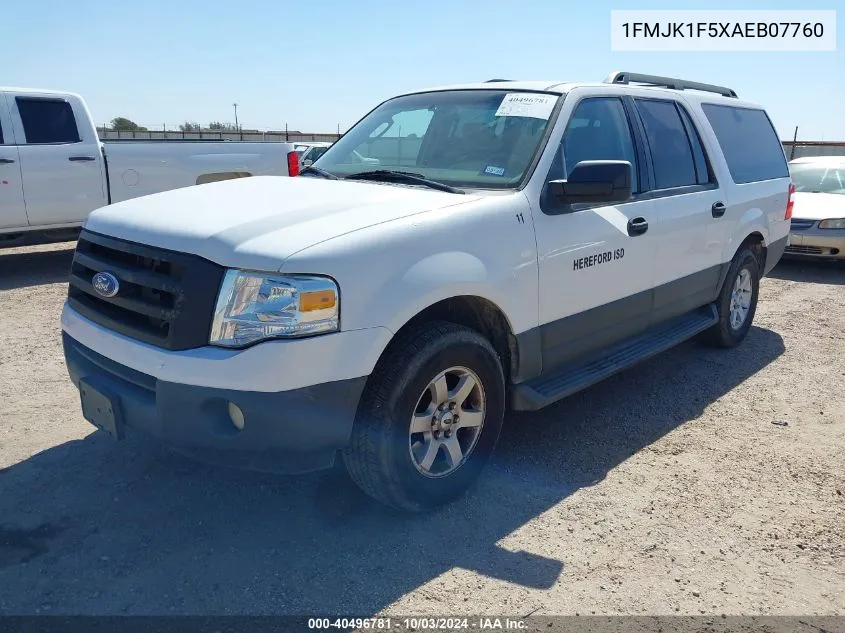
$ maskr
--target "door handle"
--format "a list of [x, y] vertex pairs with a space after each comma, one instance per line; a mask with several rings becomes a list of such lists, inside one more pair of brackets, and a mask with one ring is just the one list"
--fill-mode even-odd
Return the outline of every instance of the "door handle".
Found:
[[646, 218], [638, 217], [630, 220], [627, 225], [628, 236], [636, 236], [644, 234], [648, 229], [648, 222], [644, 219]]
[[72, 156], [68, 158], [68, 160], [74, 162], [82, 162], [95, 161], [96, 159], [95, 157], [85, 156]]
[[0, 164], [11, 164], [15, 162], [13, 159], [4, 158], [0, 158]]
[[716, 218], [722, 217], [726, 211], [726, 207], [724, 203], [720, 201], [718, 201], [712, 204], [711, 210], [712, 216]]

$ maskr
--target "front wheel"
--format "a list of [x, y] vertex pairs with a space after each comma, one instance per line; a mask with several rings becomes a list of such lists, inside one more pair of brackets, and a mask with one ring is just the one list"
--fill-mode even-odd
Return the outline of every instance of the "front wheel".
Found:
[[738, 345], [746, 336], [752, 324], [758, 300], [760, 276], [759, 260], [749, 248], [743, 248], [734, 257], [717, 301], [719, 319], [718, 323], [703, 333], [702, 338], [705, 343], [716, 347], [729, 348]]
[[403, 510], [422, 511], [445, 504], [462, 495], [475, 481], [492, 454], [502, 426], [505, 404], [505, 383], [500, 359], [490, 343], [475, 331], [451, 323], [440, 322], [423, 325], [394, 342], [370, 379], [357, 414], [350, 443], [342, 457], [352, 480], [369, 495], [384, 503]]

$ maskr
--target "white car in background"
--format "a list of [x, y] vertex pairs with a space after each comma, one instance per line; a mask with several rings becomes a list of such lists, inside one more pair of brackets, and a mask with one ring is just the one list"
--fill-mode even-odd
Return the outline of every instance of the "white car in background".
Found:
[[310, 165], [320, 157], [333, 144], [328, 142], [311, 142], [309, 143], [297, 144], [295, 147], [295, 151], [299, 154], [300, 166], [305, 167]]
[[[310, 166], [324, 154], [333, 143], [325, 142], [308, 142], [310, 143], [297, 144], [294, 149], [300, 156], [300, 168], [304, 168]], [[351, 158], [358, 162], [365, 164], [377, 165], [380, 163], [379, 159], [367, 157], [357, 151], [353, 151]]]
[[829, 259], [845, 261], [845, 156], [818, 156], [794, 159], [789, 164], [790, 173], [795, 187], [793, 215], [791, 220], [790, 241], [784, 255], [806, 258]]

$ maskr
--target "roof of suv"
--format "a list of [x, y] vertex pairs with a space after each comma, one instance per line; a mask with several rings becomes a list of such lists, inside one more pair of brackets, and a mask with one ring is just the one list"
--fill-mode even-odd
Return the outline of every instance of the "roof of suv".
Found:
[[706, 92], [691, 88], [683, 90], [661, 86], [653, 86], [630, 83], [586, 82], [571, 82], [548, 80], [544, 81], [504, 80], [492, 80], [485, 82], [478, 82], [439, 86], [426, 89], [411, 91], [405, 94], [418, 94], [428, 92], [452, 90], [491, 90], [538, 91], [562, 95], [576, 88], [614, 88], [621, 93], [639, 94], [645, 96], [659, 94], [669, 97], [675, 97], [681, 94], [686, 98], [692, 101], [702, 101], [740, 106], [761, 108], [758, 104], [733, 97], [724, 96], [713, 92]]

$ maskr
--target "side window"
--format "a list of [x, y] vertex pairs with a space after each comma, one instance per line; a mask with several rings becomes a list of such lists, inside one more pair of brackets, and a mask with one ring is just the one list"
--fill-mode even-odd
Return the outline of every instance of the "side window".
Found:
[[81, 141], [71, 105], [64, 100], [18, 97], [16, 101], [24, 129], [26, 144], [71, 143], [75, 143]]
[[4, 144], [4, 140], [2, 126], [2, 122], [0, 122], [0, 145], [2, 145]]
[[789, 177], [789, 173], [783, 147], [773, 126], [766, 113], [759, 109], [711, 104], [703, 104], [702, 108], [713, 129], [726, 160], [733, 181], [738, 184]]
[[715, 179], [711, 171], [704, 147], [697, 129], [688, 113], [682, 106], [677, 106], [685, 126], [692, 148], [696, 172], [697, 184], [704, 185], [714, 183]]
[[557, 163], [552, 169], [560, 173], [562, 177], [567, 177], [579, 162], [589, 160], [622, 160], [629, 161], [633, 168], [632, 181], [634, 192], [639, 191], [636, 155], [630, 125], [622, 101], [617, 98], [596, 97], [585, 99], [578, 104], [569, 121], [563, 136], [561, 147], [563, 160], [563, 165]]
[[674, 102], [643, 99], [635, 99], [643, 123], [650, 150], [654, 170], [655, 186], [658, 190], [699, 184], [693, 153], [693, 149], [680, 115]]

